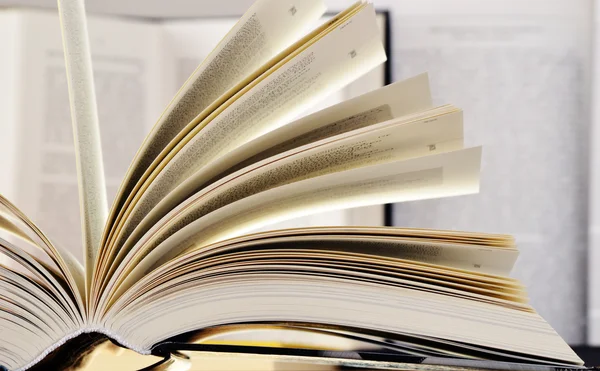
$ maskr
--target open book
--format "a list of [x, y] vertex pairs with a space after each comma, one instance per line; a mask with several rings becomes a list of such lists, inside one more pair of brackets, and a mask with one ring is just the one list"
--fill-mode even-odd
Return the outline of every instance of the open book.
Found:
[[[287, 331], [311, 334], [295, 344], [313, 348], [317, 335], [350, 340], [392, 351], [399, 366], [403, 360], [456, 367], [506, 368], [515, 362], [535, 368], [576, 367], [583, 363], [545, 321], [529, 306], [523, 286], [508, 276], [518, 254], [511, 236], [432, 230], [361, 227], [330, 227], [250, 232], [281, 220], [321, 211], [411, 200], [470, 194], [478, 191], [481, 148], [463, 148], [462, 111], [450, 105], [432, 107], [427, 76], [421, 75], [362, 95], [291, 122], [293, 117], [386, 60], [372, 5], [360, 1], [307, 34], [306, 29], [324, 13], [321, 1], [258, 0], [194, 72], [172, 100], [137, 152], [111, 207], [107, 210], [99, 131], [82, 1], [59, 0], [77, 158], [85, 263], [83, 268], [69, 252], [50, 241], [34, 223], [7, 199], [0, 197], [0, 254], [4, 255], [0, 269], [0, 364], [10, 369], [27, 369], [84, 334], [101, 334], [141, 354], [168, 355], [207, 350], [210, 344], [243, 345], [269, 344]], [[250, 352], [268, 352], [261, 346], [246, 348]], [[328, 341], [316, 346], [325, 350], [336, 342]]]

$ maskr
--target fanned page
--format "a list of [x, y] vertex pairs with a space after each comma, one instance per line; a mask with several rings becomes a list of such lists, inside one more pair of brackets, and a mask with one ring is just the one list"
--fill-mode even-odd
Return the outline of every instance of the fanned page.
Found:
[[[118, 224], [123, 222], [126, 210], [136, 193], [153, 170], [172, 149], [196, 124], [251, 81], [279, 61], [297, 47], [304, 39], [284, 50], [292, 42], [299, 39], [303, 34], [324, 12], [324, 7], [320, 0], [312, 0], [295, 5], [288, 1], [260, 0], [253, 5], [186, 82], [157, 122], [133, 160], [115, 200], [103, 235], [103, 245], [111, 246]], [[110, 261], [110, 248], [107, 257], [101, 255], [96, 263], [101, 273], [97, 276], [102, 277]], [[223, 75], [231, 76], [234, 70], [234, 77], [228, 85], [219, 85]], [[209, 97], [205, 96], [203, 84], [207, 84], [214, 90]], [[238, 67], [232, 71], [229, 63], [233, 63]], [[248, 43], [248, 36], [257, 43]]]
[[[84, 327], [86, 322], [84, 302], [85, 288], [83, 268], [68, 252], [52, 245], [45, 235], [11, 203], [0, 196], [0, 253], [3, 257], [0, 267], [0, 335], [2, 342], [0, 349], [0, 365], [12, 365], [13, 368], [22, 367], [25, 363], [13, 364], [17, 359], [29, 361], [45, 354], [46, 350], [60, 342], [66, 334], [74, 333]], [[35, 337], [32, 342], [31, 335]]]
[[340, 19], [299, 47], [279, 63], [251, 83], [193, 129], [162, 162], [146, 181], [124, 213], [124, 217], [113, 227], [112, 236], [109, 240], [101, 270], [103, 277], [108, 277], [118, 261], [111, 262], [118, 250], [122, 254], [127, 252], [123, 245], [136, 226], [163, 197], [203, 166], [250, 140], [286, 123], [294, 116], [302, 112], [309, 105], [337, 90], [384, 61], [385, 55], [381, 43], [374, 13], [372, 6], [364, 4]]
[[[376, 339], [375, 333], [380, 332], [379, 338], [399, 353], [421, 356], [457, 357], [465, 361], [476, 358], [555, 365], [580, 364], [580, 360], [550, 327], [527, 305], [522, 286], [515, 280], [491, 272], [509, 272], [515, 259], [514, 241], [509, 237], [459, 232], [362, 228], [295, 230], [256, 234], [205, 246], [182, 255], [141, 279], [128, 293], [119, 299], [106, 315], [104, 325], [119, 334], [120, 339], [142, 352], [173, 336], [222, 323], [285, 322], [284, 326], [319, 329], [318, 324], [339, 334], [346, 333], [365, 341]], [[445, 265], [427, 263], [422, 259], [444, 259]], [[391, 332], [396, 340], [386, 341]], [[452, 312], [452, 321], [448, 320], [448, 311]], [[443, 249], [447, 254], [436, 254]]]
[[[260, 0], [255, 2], [186, 82], [163, 113], [140, 148], [131, 165], [119, 190], [109, 216], [107, 227], [113, 223], [121, 207], [139, 180], [156, 158], [160, 154], [188, 123], [221, 97], [235, 93], [237, 85], [251, 77], [258, 69], [299, 38], [321, 17], [325, 10], [322, 0], [309, 0], [298, 3], [290, 0]], [[102, 241], [106, 242], [108, 230], [106, 230]]]
[[[309, 143], [406, 115], [432, 108], [427, 74], [417, 76], [344, 102], [300, 119], [250, 141], [202, 167], [164, 197], [138, 225], [126, 241], [130, 243], [135, 241], [162, 217], [195, 192], [236, 171], [265, 159]], [[127, 243], [123, 248], [127, 250]]]
[[[238, 180], [230, 184], [224, 179], [225, 187], [216, 187], [194, 198], [165, 218], [165, 222], [157, 225], [132, 251], [111, 281], [103, 298], [113, 291], [112, 296], [116, 298], [151, 270], [186, 250], [203, 248], [207, 244], [242, 234], [273, 222], [312, 213], [342, 208], [355, 207], [381, 203], [391, 199], [401, 201], [475, 193], [478, 189], [480, 149], [476, 148], [405, 160], [385, 161], [387, 149], [383, 145], [373, 151], [380, 153], [378, 165], [363, 166], [371, 161], [367, 152], [364, 157], [356, 157], [354, 165], [349, 161], [336, 164], [326, 161], [335, 150], [328, 148], [316, 150], [307, 158], [308, 162], [332, 166], [323, 175], [282, 185], [268, 190], [241, 198], [240, 193], [248, 190], [248, 185], [280, 180], [275, 174], [298, 174], [289, 165], [298, 164], [302, 170], [302, 162], [292, 158], [282, 164], [275, 164], [270, 171], [249, 172], [243, 176], [232, 174], [231, 178]], [[395, 154], [396, 159], [405, 158], [419, 146], [411, 147], [395, 142], [399, 147]], [[356, 147], [368, 140], [363, 138], [353, 138]], [[352, 148], [352, 142], [340, 143], [340, 147]], [[383, 137], [388, 134], [384, 131], [373, 135]], [[383, 144], [394, 147], [394, 139]], [[356, 169], [343, 171], [353, 166], [360, 166]], [[107, 303], [103, 300], [99, 308], [103, 308]], [[445, 124], [451, 128], [450, 122], [444, 122], [438, 128]], [[316, 175], [324, 170], [316, 168]], [[445, 135], [452, 136], [452, 130]]]
[[84, 269], [74, 256], [64, 249], [52, 243], [42, 231], [13, 204], [0, 195], [0, 237], [7, 243], [13, 240], [13, 245], [18, 246], [32, 258], [49, 269], [54, 275], [64, 280], [64, 289], [68, 288], [68, 292], [62, 292], [73, 299], [80, 319], [84, 311], [85, 285]]
[[[234, 173], [231, 169], [224, 169], [232, 174], [191, 197], [159, 222], [155, 215], [150, 215], [139, 224], [131, 237], [121, 249], [117, 262], [125, 260], [117, 270], [117, 274], [128, 266], [132, 266], [159, 243], [185, 225], [219, 207], [255, 193], [296, 181], [346, 169], [398, 159], [434, 153], [431, 146], [435, 146], [437, 151], [457, 149], [462, 145], [462, 116], [458, 110], [449, 106], [418, 113], [393, 120], [386, 119], [430, 107], [431, 99], [426, 75], [421, 75], [331, 107], [323, 111], [290, 124], [274, 132], [279, 135], [266, 134], [240, 148], [243, 155], [249, 156], [254, 152], [262, 153], [259, 157], [271, 157], [263, 160], [253, 156], [257, 164]], [[163, 201], [180, 200], [188, 194], [181, 195], [179, 190], [175, 190]], [[236, 161], [241, 159], [237, 150], [222, 158], [227, 162], [232, 155]], [[106, 297], [116, 277], [108, 277], [112, 281], [101, 297]], [[137, 241], [151, 226], [152, 228], [143, 240]], [[203, 178], [194, 175], [191, 180]], [[131, 244], [138, 243], [132, 250]], [[176, 206], [172, 203], [167, 209]], [[209, 171], [216, 168], [208, 166]], [[254, 161], [245, 161], [250, 165]], [[312, 141], [316, 143], [304, 144]]]
[[[236, 171], [265, 159], [307, 144], [339, 135], [347, 132], [376, 124], [411, 113], [418, 112], [432, 107], [427, 76], [423, 74], [405, 81], [399, 82], [337, 105], [303, 118], [249, 142], [206, 166], [201, 168], [159, 202], [149, 215], [136, 225], [134, 231], [123, 246], [116, 261], [120, 261], [136, 242], [152, 227], [156, 229], [163, 224], [157, 222], [184, 200], [199, 190]], [[458, 114], [449, 128], [454, 128], [454, 132], [444, 130], [443, 126], [446, 122], [442, 120], [434, 125], [441, 128], [437, 139], [429, 138], [426, 144], [430, 145], [437, 141], [446, 145], [445, 140], [459, 140], [462, 136]], [[260, 189], [264, 190], [278, 184], [317, 174], [317, 169], [313, 169], [310, 173], [306, 170], [300, 170], [295, 178], [279, 179], [270, 185], [264, 183]], [[387, 145], [399, 145], [403, 140], [405, 144], [415, 138], [415, 132], [400, 140], [405, 131], [401, 131], [387, 139]], [[320, 166], [321, 170], [328, 165], [330, 171], [335, 171], [333, 157], [327, 161], [323, 161]], [[372, 153], [371, 147], [354, 153], [357, 160], [359, 155], [364, 158]], [[339, 154], [336, 161], [343, 161], [353, 146]], [[363, 135], [353, 142], [372, 140], [382, 133], [371, 135], [370, 140]], [[416, 141], [407, 147], [414, 148], [425, 143]], [[388, 157], [382, 145], [376, 150]], [[347, 141], [336, 146], [348, 145]], [[318, 158], [313, 155], [311, 161]], [[297, 149], [298, 154], [303, 150]], [[351, 162], [347, 161], [345, 167]], [[371, 163], [376, 159], [371, 158]]]

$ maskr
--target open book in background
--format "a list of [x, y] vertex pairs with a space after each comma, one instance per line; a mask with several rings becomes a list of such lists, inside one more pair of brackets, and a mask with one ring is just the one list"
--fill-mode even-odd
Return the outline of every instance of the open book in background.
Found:
[[[5, 46], [0, 66], [1, 85], [0, 90], [0, 128], [3, 134], [0, 140], [0, 172], [11, 175], [0, 178], [0, 193], [12, 200], [54, 240], [66, 248], [82, 261], [79, 205], [73, 139], [71, 128], [67, 84], [58, 15], [51, 10], [3, 9], [0, 13], [0, 39]], [[107, 196], [111, 202], [133, 157], [151, 126], [169, 101], [194, 70], [236, 22], [234, 18], [158, 21], [90, 15], [89, 30], [101, 129]], [[383, 225], [383, 206], [375, 205], [356, 209], [331, 211], [282, 222], [279, 227], [294, 227], [324, 225]], [[367, 92], [384, 85], [384, 68], [383, 64], [308, 109], [303, 115]], [[386, 33], [384, 15], [377, 15], [377, 21], [383, 39]], [[328, 16], [315, 22], [321, 24], [332, 17]]]

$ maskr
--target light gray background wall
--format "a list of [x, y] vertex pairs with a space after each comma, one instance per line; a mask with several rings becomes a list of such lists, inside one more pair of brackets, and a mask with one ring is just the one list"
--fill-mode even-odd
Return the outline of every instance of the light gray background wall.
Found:
[[[484, 146], [482, 182], [480, 195], [402, 204], [395, 207], [395, 224], [402, 226], [432, 227], [510, 233], [515, 235], [522, 253], [513, 274], [528, 286], [533, 305], [571, 345], [581, 343], [585, 340], [586, 271], [588, 112], [592, 0], [373, 0], [377, 8], [391, 10], [393, 30], [393, 76], [396, 80], [429, 70], [436, 103], [453, 103], [465, 109], [466, 144]], [[240, 15], [254, 0], [128, 0], [87, 0], [88, 12], [153, 17], [195, 17]], [[23, 5], [53, 7], [56, 0], [0, 0], [0, 6]], [[325, 0], [332, 10], [338, 10], [350, 4], [352, 0]]]
[[589, 67], [590, 20], [584, 12], [589, 3], [574, 1], [571, 11], [561, 7], [567, 3], [546, 1], [546, 14], [536, 14], [522, 8], [513, 14], [497, 15], [483, 9], [439, 15], [414, 16], [394, 14], [394, 78], [400, 79], [422, 71], [429, 71], [436, 103], [452, 103], [464, 109], [466, 144], [484, 145], [481, 190], [479, 195], [401, 204], [394, 207], [394, 225], [509, 233], [516, 236], [521, 253], [513, 275], [523, 281], [529, 289], [532, 304], [570, 344], [585, 342], [586, 320], [587, 187]]

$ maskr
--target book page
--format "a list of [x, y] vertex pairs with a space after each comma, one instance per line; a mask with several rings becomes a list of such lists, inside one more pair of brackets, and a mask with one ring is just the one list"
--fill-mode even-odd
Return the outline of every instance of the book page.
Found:
[[[277, 254], [277, 252], [298, 253], [308, 258], [314, 253], [326, 255], [330, 252], [349, 254], [355, 254], [356, 259], [371, 257], [382, 257], [407, 260], [453, 268], [491, 275], [508, 276], [518, 256], [518, 250], [507, 246], [489, 246], [482, 242], [475, 244], [462, 243], [458, 241], [427, 238], [426, 233], [422, 236], [400, 236], [369, 234], [369, 227], [355, 227], [352, 233], [344, 233], [343, 228], [329, 227], [326, 232], [319, 230], [324, 228], [316, 228], [310, 234], [310, 228], [306, 228], [306, 234], [295, 235], [289, 230], [280, 230], [281, 237], [265, 237], [255, 240], [245, 236], [208, 246], [194, 253], [193, 261], [202, 261], [223, 255], [267, 250]], [[192, 261], [191, 256], [185, 255], [188, 262]], [[403, 229], [398, 229], [394, 232], [402, 233]], [[233, 242], [239, 239], [243, 242]]]
[[[168, 84], [165, 84], [165, 105], [211, 50], [236, 22], [238, 18], [228, 17], [224, 18], [189, 20], [167, 20], [162, 23], [165, 36], [168, 40], [167, 45], [169, 52], [163, 54], [164, 58], [165, 71], [168, 75]], [[366, 225], [370, 222], [374, 225], [383, 225], [383, 209], [380, 205], [354, 210], [338, 210], [282, 222], [279, 227], [283, 228], [305, 226], [332, 225]], [[300, 116], [304, 116], [378, 88], [384, 85], [384, 65], [380, 65], [355, 81], [318, 103]], [[383, 41], [385, 38], [385, 30], [384, 17], [378, 13], [377, 19]], [[330, 20], [331, 16], [325, 16], [320, 20], [324, 22]], [[357, 215], [361, 216], [360, 220], [355, 220]]]
[[[137, 226], [126, 242], [134, 243], [162, 217], [194, 193], [236, 171], [254, 164], [265, 159], [296, 148], [353, 130], [382, 122], [408, 114], [423, 111], [431, 107], [431, 100], [427, 76], [424, 74], [366, 94], [307, 116], [257, 138], [233, 150], [229, 153], [201, 168], [163, 198]], [[342, 213], [336, 218], [335, 211], [324, 215], [310, 219], [304, 218], [304, 225], [345, 225]], [[320, 221], [327, 224], [315, 224]], [[287, 223], [299, 222], [295, 220]]]
[[372, 7], [368, 6], [359, 11], [355, 15], [324, 36], [317, 42], [303, 50], [242, 95], [207, 123], [205, 127], [190, 133], [185, 142], [178, 145], [179, 151], [166, 165], [164, 169], [155, 171], [154, 179], [149, 178], [147, 182], [147, 191], [143, 189], [115, 240], [115, 247], [121, 246], [125, 240], [146, 214], [170, 191], [203, 166], [246, 142], [286, 123], [306, 107], [340, 88], [385, 60]]
[[[109, 226], [117, 216], [120, 208], [134, 188], [136, 184], [156, 158], [182, 130], [201, 112], [229, 90], [255, 72], [260, 67], [306, 33], [325, 10], [322, 0], [309, 0], [298, 3], [291, 0], [259, 0], [254, 3], [190, 77], [165, 110], [139, 150], [124, 180], [115, 204], [111, 210], [108, 222]], [[103, 240], [108, 240], [108, 227]]]
[[126, 278], [117, 292], [124, 291], [154, 267], [164, 263], [181, 252], [188, 250], [199, 249], [211, 243], [242, 235], [254, 229], [279, 221], [303, 215], [342, 208], [356, 207], [388, 202], [392, 200], [396, 202], [436, 197], [452, 196], [478, 192], [478, 185], [481, 148], [478, 147], [401, 161], [387, 163], [340, 172], [285, 185], [246, 198], [223, 207], [193, 222], [163, 242], [142, 260]]
[[172, 99], [204, 60], [237, 23], [238, 18], [207, 18], [195, 20], [166, 20], [160, 22], [161, 34], [161, 52], [164, 80], [162, 91], [162, 107], [166, 107]]
[[[220, 208], [246, 197], [277, 187], [302, 180], [351, 169], [454, 150], [462, 148], [462, 114], [451, 107], [441, 107], [437, 116], [428, 112], [413, 115], [418, 118], [406, 119], [402, 118], [356, 130], [306, 145], [267, 159], [230, 175], [193, 195], [161, 220], [148, 225], [143, 231], [150, 229], [142, 240], [127, 241], [117, 256], [115, 261], [127, 260], [118, 272], [126, 271], [167, 238], [190, 223]], [[136, 247], [131, 246], [137, 241]]]
[[[0, 205], [0, 239], [9, 242], [18, 247], [38, 262], [51, 270], [53, 274], [58, 276], [62, 275], [60, 269], [53, 260], [48, 252], [41, 246], [37, 245], [33, 238], [28, 235], [24, 230], [19, 227], [19, 221], [2, 205]], [[12, 269], [9, 265], [5, 265]]]
[[583, 343], [585, 330], [586, 247], [588, 115], [586, 109], [589, 92], [590, 1], [473, 1], [459, 0], [450, 2], [429, 0], [418, 2], [406, 1], [388, 2], [394, 13], [395, 33], [411, 36], [395, 38], [394, 66], [395, 78], [400, 79], [425, 71], [429, 73], [436, 104], [451, 102], [465, 110], [465, 144], [483, 144], [482, 193], [475, 196], [407, 203], [394, 207], [394, 225], [451, 229], [461, 229], [514, 234], [521, 252], [513, 273], [530, 289], [531, 303], [570, 345]]
[[[23, 246], [19, 243], [26, 242], [29, 251], [32, 247], [35, 249], [39, 249], [55, 264], [59, 271], [58, 277], [63, 278], [70, 290], [69, 294], [71, 295], [81, 314], [85, 311], [84, 303], [85, 293], [85, 276], [84, 267], [70, 252], [59, 245], [53, 244], [44, 233], [39, 229], [37, 225], [12, 203], [0, 195], [0, 214], [4, 214], [4, 218], [9, 221], [23, 233], [27, 236], [25, 240], [21, 234], [17, 234], [18, 239], [13, 246]], [[7, 239], [6, 243], [11, 243]]]

